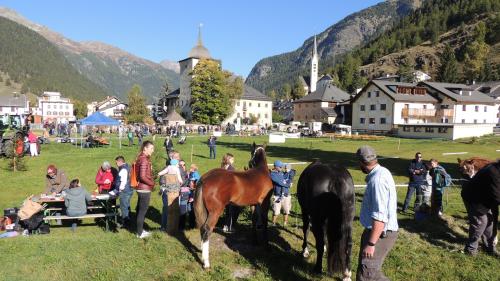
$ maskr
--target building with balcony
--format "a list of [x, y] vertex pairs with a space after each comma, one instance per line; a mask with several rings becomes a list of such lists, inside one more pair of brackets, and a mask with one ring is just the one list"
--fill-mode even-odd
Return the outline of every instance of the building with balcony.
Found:
[[104, 101], [87, 104], [88, 111], [87, 116], [89, 116], [97, 111], [101, 112], [102, 114], [106, 116], [120, 121], [124, 121], [125, 111], [129, 105], [121, 101], [115, 96], [108, 96]]
[[372, 80], [356, 95], [352, 102], [353, 111], [352, 118], [353, 130], [365, 132], [390, 133], [404, 137], [421, 138], [442, 138], [453, 139], [491, 134], [497, 121], [497, 109], [494, 99], [463, 84], [457, 84], [430, 82], [425, 81], [418, 83], [407, 83], [379, 80]]
[[498, 108], [497, 119], [497, 127], [500, 127], [500, 81], [490, 81], [488, 82], [482, 82], [475, 84], [471, 85], [471, 88], [475, 90], [483, 93], [491, 97], [496, 100], [496, 104]]
[[35, 120], [39, 120], [44, 123], [67, 123], [76, 120], [73, 111], [73, 104], [69, 98], [62, 98], [61, 93], [57, 92], [44, 92], [38, 99], [38, 108], [32, 108], [32, 112], [35, 117]]

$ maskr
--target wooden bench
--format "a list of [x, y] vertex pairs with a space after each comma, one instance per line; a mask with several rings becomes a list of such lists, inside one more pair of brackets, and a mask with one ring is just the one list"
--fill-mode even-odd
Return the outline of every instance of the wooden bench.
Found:
[[78, 219], [89, 219], [102, 218], [106, 218], [105, 223], [106, 223], [106, 229], [108, 232], [109, 228], [109, 221], [107, 218], [114, 217], [116, 222], [117, 213], [105, 213], [107, 214], [101, 213], [97, 213], [99, 214], [85, 214], [87, 215], [73, 217], [64, 215], [58, 216], [45, 216], [43, 221], [47, 222], [53, 220], [68, 220], [73, 219], [71, 220]]

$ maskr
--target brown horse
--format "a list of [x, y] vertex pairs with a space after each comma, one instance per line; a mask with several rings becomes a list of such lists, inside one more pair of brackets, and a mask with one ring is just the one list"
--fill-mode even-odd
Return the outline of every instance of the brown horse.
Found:
[[[256, 146], [254, 142], [250, 163], [250, 169], [244, 172], [230, 171], [223, 169], [215, 169], [211, 170], [202, 176], [197, 186], [194, 202], [195, 214], [197, 226], [200, 230], [201, 238], [202, 260], [204, 268], [210, 268], [209, 257], [209, 238], [217, 222], [225, 207], [230, 203], [240, 206], [256, 205], [256, 215], [258, 219], [263, 227], [265, 238], [267, 231], [267, 217], [270, 201], [269, 199], [273, 185], [270, 177], [266, 159], [265, 147], [261, 146]], [[256, 228], [256, 221], [252, 225]]]
[[468, 177], [471, 178], [481, 169], [487, 165], [493, 162], [493, 161], [484, 158], [478, 157], [473, 157], [468, 159], [462, 160], [458, 157], [457, 159], [459, 166], [459, 170], [463, 175]]

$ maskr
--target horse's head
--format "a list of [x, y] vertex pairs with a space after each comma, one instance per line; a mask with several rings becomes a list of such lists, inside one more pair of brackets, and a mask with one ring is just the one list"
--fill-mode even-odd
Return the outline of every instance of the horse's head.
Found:
[[266, 145], [257, 145], [256, 146], [255, 141], [252, 146], [251, 158], [249, 162], [249, 166], [250, 168], [254, 168], [264, 166], [265, 166], [267, 170], [267, 165], [265, 149]]

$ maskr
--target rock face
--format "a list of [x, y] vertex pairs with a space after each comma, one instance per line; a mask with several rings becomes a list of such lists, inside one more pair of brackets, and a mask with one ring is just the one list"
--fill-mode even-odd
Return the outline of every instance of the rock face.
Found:
[[90, 80], [105, 89], [111, 95], [115, 95], [125, 100], [128, 91], [134, 84], [138, 84], [142, 87], [144, 95], [151, 99], [159, 94], [165, 82], [169, 84], [170, 89], [178, 87], [179, 81], [179, 74], [176, 72], [177, 62], [164, 61], [160, 64], [138, 57], [118, 48], [104, 43], [91, 41], [85, 42], [77, 42], [69, 39], [60, 34], [53, 31], [44, 26], [32, 22], [26, 19], [11, 9], [0, 7], [0, 16], [7, 18], [27, 27], [40, 34], [60, 49], [71, 65]]
[[[391, 27], [394, 22], [406, 15], [421, 5], [421, 0], [392, 0], [383, 2], [356, 13], [352, 14], [328, 28], [317, 36], [318, 48], [318, 54], [320, 58], [320, 67], [327, 65], [332, 65], [338, 56], [368, 42], [379, 34]], [[308, 72], [312, 53], [313, 43], [313, 35], [305, 41], [302, 46], [295, 51], [262, 59], [255, 65], [247, 78], [246, 83], [261, 91], [267, 92], [272, 89], [277, 90], [285, 83], [292, 83], [297, 76]]]

